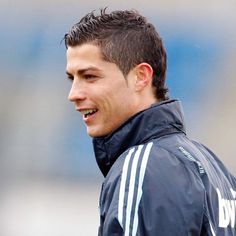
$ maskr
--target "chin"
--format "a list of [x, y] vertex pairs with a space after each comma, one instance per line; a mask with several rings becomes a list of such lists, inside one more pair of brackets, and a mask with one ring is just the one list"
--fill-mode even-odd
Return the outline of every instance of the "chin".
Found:
[[110, 132], [103, 130], [104, 131], [100, 130], [96, 130], [87, 128], [87, 132], [90, 137], [94, 138], [103, 137], [109, 134]]
[[87, 132], [89, 136], [93, 138], [105, 136], [106, 135], [102, 132], [97, 131], [93, 130], [89, 130], [88, 128]]
[[100, 135], [92, 134], [88, 133], [88, 135], [92, 138], [102, 137]]

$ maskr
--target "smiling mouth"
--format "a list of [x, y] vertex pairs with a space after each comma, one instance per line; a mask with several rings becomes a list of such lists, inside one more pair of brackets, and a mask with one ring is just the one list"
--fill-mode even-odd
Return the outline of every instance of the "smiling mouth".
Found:
[[79, 111], [83, 114], [84, 118], [86, 118], [92, 115], [98, 111], [97, 109], [87, 109]]

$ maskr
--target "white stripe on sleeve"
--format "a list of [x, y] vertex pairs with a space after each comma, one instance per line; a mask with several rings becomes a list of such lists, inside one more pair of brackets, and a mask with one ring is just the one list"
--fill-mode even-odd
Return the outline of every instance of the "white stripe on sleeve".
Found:
[[148, 160], [149, 155], [153, 144], [152, 142], [150, 143], [148, 143], [144, 153], [143, 159], [141, 165], [139, 179], [138, 187], [137, 198], [135, 207], [134, 218], [133, 228], [132, 232], [132, 236], [135, 236], [137, 232], [138, 224], [138, 209], [139, 205], [142, 195], [142, 187], [145, 173]]
[[210, 223], [210, 227], [212, 235], [212, 236], [216, 236], [216, 235], [213, 229], [211, 222]]
[[139, 145], [141, 146], [138, 146], [138, 149], [135, 154], [132, 165], [130, 179], [128, 195], [128, 198], [126, 212], [126, 217], [125, 232], [124, 236], [129, 236], [130, 221], [130, 217], [132, 208], [133, 201], [133, 197], [135, 185], [135, 181], [137, 166], [140, 154], [143, 147], [143, 145]]
[[134, 152], [134, 148], [132, 148], [128, 153], [125, 159], [122, 172], [120, 188], [119, 196], [118, 211], [118, 220], [122, 228], [123, 228], [123, 209], [124, 201], [125, 191], [125, 187], [127, 176], [128, 169], [130, 158], [133, 152]]

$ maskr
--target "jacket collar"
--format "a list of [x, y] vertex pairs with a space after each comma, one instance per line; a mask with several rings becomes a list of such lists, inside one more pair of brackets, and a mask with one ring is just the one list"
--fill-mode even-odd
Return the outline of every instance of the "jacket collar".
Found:
[[129, 119], [115, 131], [111, 134], [107, 136], [93, 139], [93, 143], [94, 151], [97, 163], [100, 169], [105, 177], [113, 164], [120, 155], [125, 151], [131, 147], [137, 145], [150, 141], [151, 139], [158, 138], [164, 135], [181, 132], [185, 134], [185, 129], [183, 119], [183, 114], [181, 105], [180, 101], [176, 100], [169, 100], [156, 104], [145, 110], [140, 112], [133, 116]]

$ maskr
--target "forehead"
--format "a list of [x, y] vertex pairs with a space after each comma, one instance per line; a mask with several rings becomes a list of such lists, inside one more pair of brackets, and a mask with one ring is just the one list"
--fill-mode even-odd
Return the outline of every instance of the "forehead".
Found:
[[78, 69], [79, 66], [79, 68], [97, 66], [95, 67], [100, 67], [107, 63], [102, 57], [101, 51], [99, 47], [91, 44], [81, 44], [83, 45], [71, 46], [73, 47], [68, 47], [67, 52], [67, 70], [73, 70], [74, 68]]

